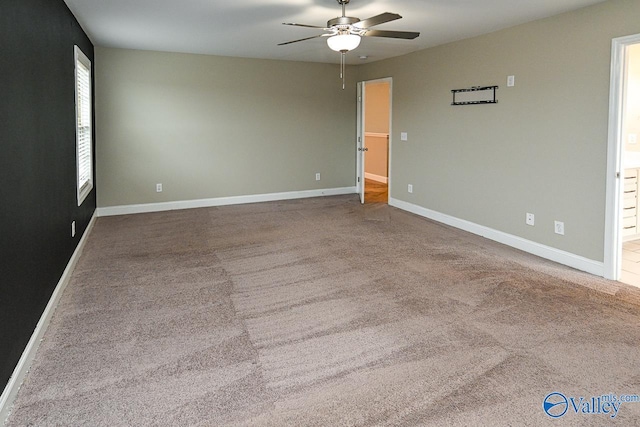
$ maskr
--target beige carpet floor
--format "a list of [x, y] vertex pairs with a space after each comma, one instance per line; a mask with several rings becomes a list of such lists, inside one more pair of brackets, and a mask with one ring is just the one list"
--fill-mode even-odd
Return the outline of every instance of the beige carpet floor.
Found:
[[575, 398], [610, 394], [640, 394], [640, 300], [638, 290], [573, 270], [385, 205], [360, 205], [355, 195], [115, 217], [99, 218], [42, 342], [7, 424], [11, 426], [40, 425], [110, 426], [179, 425], [332, 426], [340, 425], [517, 426], [558, 425], [640, 425], [640, 403], [624, 403], [614, 419], [608, 414], [585, 414], [571, 410], [555, 421], [543, 412], [543, 398], [553, 391]]

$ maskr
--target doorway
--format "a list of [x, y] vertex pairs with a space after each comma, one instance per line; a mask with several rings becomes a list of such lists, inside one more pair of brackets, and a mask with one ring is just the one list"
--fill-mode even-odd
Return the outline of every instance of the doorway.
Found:
[[608, 158], [606, 226], [605, 233], [605, 277], [614, 280], [640, 287], [640, 143], [638, 139], [640, 135], [640, 34], [612, 40], [612, 55]]
[[360, 123], [358, 135], [359, 146], [358, 151], [358, 183], [360, 183], [361, 199], [362, 203], [388, 203], [390, 183], [390, 158], [391, 152], [390, 148], [391, 140], [390, 136], [391, 120], [391, 78], [360, 82], [360, 92], [358, 96], [359, 116]]
[[638, 207], [640, 199], [638, 195], [638, 173], [640, 169], [640, 147], [637, 139], [640, 132], [640, 43], [627, 46], [626, 53], [623, 87], [622, 128], [621, 136], [623, 179], [622, 212], [622, 225], [621, 229], [622, 239], [621, 268], [619, 279], [622, 282], [640, 287], [640, 227], [638, 223]]

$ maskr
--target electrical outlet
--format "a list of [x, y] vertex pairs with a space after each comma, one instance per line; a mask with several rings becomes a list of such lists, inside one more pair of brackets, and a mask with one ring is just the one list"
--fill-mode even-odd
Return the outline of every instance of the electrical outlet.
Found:
[[321, 177], [321, 174], [320, 173], [316, 173], [315, 176], [316, 181], [320, 181]]
[[512, 87], [515, 86], [515, 76], [513, 75], [509, 75], [507, 78], [507, 85], [508, 87]]
[[535, 224], [535, 215], [531, 213], [526, 213], [526, 224], [532, 226], [536, 225]]
[[156, 186], [156, 192], [161, 192], [163, 191], [162, 184], [163, 183], [157, 183]]
[[413, 193], [413, 188], [412, 184], [408, 184], [408, 193]]
[[71, 237], [75, 237], [76, 231], [76, 222], [74, 221], [72, 221], [71, 226]]
[[554, 224], [554, 229], [556, 234], [563, 235], [565, 234], [564, 227], [564, 222], [559, 221], [555, 221]]

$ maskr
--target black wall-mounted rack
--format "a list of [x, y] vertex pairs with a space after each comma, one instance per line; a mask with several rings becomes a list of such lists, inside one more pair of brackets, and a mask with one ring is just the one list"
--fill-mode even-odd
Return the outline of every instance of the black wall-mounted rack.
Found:
[[[497, 103], [496, 92], [499, 86], [474, 86], [474, 87], [463, 89], [457, 89], [451, 90], [453, 98], [452, 105], [468, 105], [489, 104], [493, 104]], [[474, 92], [473, 96], [460, 96], [463, 94], [469, 94], [470, 92]], [[456, 95], [458, 95], [458, 99], [456, 99]]]

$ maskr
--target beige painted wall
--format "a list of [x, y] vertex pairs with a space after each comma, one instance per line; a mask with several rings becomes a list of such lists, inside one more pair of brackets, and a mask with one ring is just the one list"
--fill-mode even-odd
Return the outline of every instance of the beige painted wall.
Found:
[[[391, 172], [393, 184], [392, 197], [598, 261], [603, 261], [608, 110], [611, 46], [611, 38], [640, 33], [640, 0], [611, 0], [590, 7], [478, 37], [359, 67], [360, 81], [393, 76], [393, 141], [400, 141], [400, 132], [407, 132], [409, 141], [393, 144]], [[497, 105], [451, 106], [451, 89], [494, 84], [499, 86]], [[565, 221], [565, 237], [554, 234], [553, 220]], [[536, 227], [525, 225], [525, 212], [536, 214]], [[507, 75], [515, 75], [516, 87], [506, 88]], [[407, 193], [407, 184], [413, 184], [413, 194]]]
[[[623, 138], [625, 142], [625, 149], [628, 151], [640, 152], [640, 44], [628, 47], [627, 57], [629, 61], [627, 67], [627, 81], [625, 107]], [[629, 134], [635, 134], [637, 141], [635, 144], [629, 143]]]
[[[389, 115], [390, 95], [388, 82], [374, 82], [365, 84], [365, 132], [384, 134], [388, 134], [389, 130]], [[365, 171], [366, 173], [384, 177], [388, 177], [388, 142], [386, 137], [372, 136], [365, 135], [365, 145], [368, 149], [365, 160]]]
[[366, 152], [365, 165], [365, 174], [371, 174], [386, 178], [388, 177], [388, 142], [387, 137], [369, 135], [365, 135], [365, 147], [369, 150]]
[[[261, 60], [101, 48], [96, 48], [95, 68], [96, 78], [96, 128], [97, 190], [99, 207], [329, 188], [355, 186], [355, 87], [342, 91], [336, 65]], [[155, 183], [163, 183], [163, 193], [155, 193]], [[315, 181], [315, 172], [321, 172], [321, 181]]]
[[365, 132], [389, 133], [389, 105], [390, 99], [389, 86], [389, 82], [374, 82], [370, 83], [366, 83], [365, 94]]

